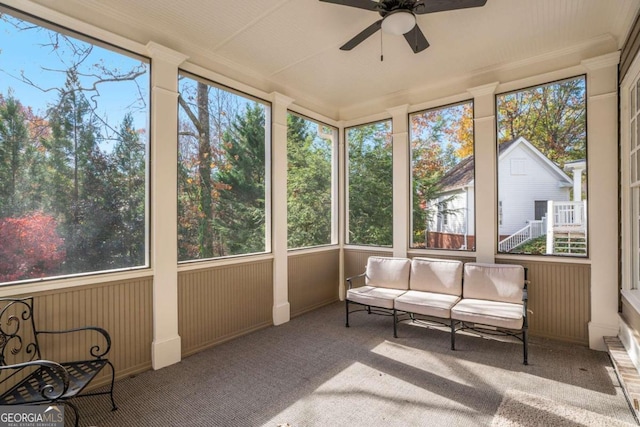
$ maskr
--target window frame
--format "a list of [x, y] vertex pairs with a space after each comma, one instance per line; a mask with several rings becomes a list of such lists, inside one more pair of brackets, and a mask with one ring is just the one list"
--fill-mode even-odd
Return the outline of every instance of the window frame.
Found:
[[[239, 254], [228, 255], [216, 257], [181, 260], [176, 256], [178, 269], [188, 266], [199, 266], [214, 263], [237, 260], [241, 260], [247, 257], [259, 257], [272, 254], [272, 183], [273, 179], [272, 172], [272, 139], [273, 117], [273, 106], [272, 102], [217, 81], [179, 66], [176, 74], [177, 82], [177, 92], [180, 92], [179, 80], [183, 76], [215, 88], [249, 100], [261, 104], [265, 110], [265, 187], [264, 198], [265, 196], [265, 237], [265, 250], [260, 252], [254, 252]], [[176, 117], [179, 133], [179, 119], [181, 107], [178, 104], [177, 109], [178, 116]], [[176, 135], [176, 150], [179, 150], [179, 135]], [[176, 245], [178, 245], [178, 237], [176, 234]], [[178, 185], [176, 180], [176, 189], [178, 189]], [[178, 220], [180, 215], [177, 211]], [[178, 100], [176, 96], [176, 104]]]
[[21, 292], [38, 292], [87, 285], [106, 281], [132, 279], [148, 277], [152, 269], [151, 260], [152, 241], [151, 236], [152, 219], [151, 210], [151, 155], [153, 138], [152, 131], [153, 104], [152, 99], [152, 72], [153, 68], [152, 59], [147, 53], [138, 52], [138, 44], [125, 39], [118, 38], [118, 44], [104, 40], [105, 33], [93, 26], [77, 21], [73, 29], [67, 25], [0, 3], [0, 12], [33, 25], [77, 40], [128, 58], [146, 63], [147, 69], [148, 92], [146, 100], [148, 104], [146, 114], [145, 168], [144, 229], [144, 263], [140, 265], [102, 270], [57, 275], [6, 282], [0, 282], [0, 289], [10, 290], [15, 286], [20, 286]]
[[[477, 244], [475, 244], [477, 220], [476, 219], [476, 195], [475, 184], [477, 167], [475, 163], [476, 149], [475, 114], [475, 99], [471, 98], [409, 112], [407, 115], [408, 131], [408, 156], [409, 162], [407, 166], [408, 170], [409, 186], [409, 207], [408, 211], [409, 219], [409, 226], [408, 251], [436, 251], [440, 252], [445, 251], [451, 251], [454, 253], [475, 253], [477, 249]], [[413, 246], [413, 237], [414, 233], [413, 214], [414, 193], [413, 188], [413, 160], [412, 137], [412, 116], [432, 111], [441, 110], [452, 107], [460, 106], [466, 104], [470, 104], [472, 113], [473, 133], [472, 143], [474, 162], [474, 175], [473, 179], [474, 183], [473, 199], [473, 209], [466, 208], [465, 217], [469, 215], [471, 209], [473, 218], [467, 218], [467, 222], [473, 225], [474, 234], [467, 236], [472, 236], [474, 240], [474, 247], [470, 249], [467, 244], [462, 248], [443, 248], [429, 247], [421, 248]], [[439, 230], [449, 222], [448, 214], [442, 214], [439, 208], [436, 217], [437, 230]], [[447, 209], [447, 205], [451, 202], [445, 202], [445, 212]], [[469, 200], [468, 193], [465, 199]]]
[[328, 247], [337, 245], [339, 237], [339, 172], [339, 149], [340, 145], [339, 136], [339, 128], [291, 109], [287, 109], [287, 114], [291, 114], [321, 126], [325, 126], [333, 130], [331, 149], [331, 187], [330, 191], [331, 197], [331, 229], [330, 242], [328, 243], [310, 246], [291, 248], [287, 248], [289, 252]]
[[[343, 128], [344, 154], [344, 235], [343, 237], [345, 246], [353, 247], [393, 249], [393, 205], [395, 196], [393, 193], [393, 143], [393, 119], [390, 117], [356, 124]], [[350, 183], [349, 179], [350, 171], [349, 164], [350, 164], [348, 132], [350, 129], [373, 125], [386, 122], [389, 123], [389, 136], [391, 143], [390, 155], [392, 168], [392, 174], [391, 178], [392, 182], [392, 197], [391, 204], [392, 210], [391, 225], [391, 241], [389, 245], [385, 245], [357, 243], [352, 243], [349, 238], [350, 224], [349, 218], [350, 216]]]
[[[499, 165], [500, 149], [499, 135], [500, 130], [499, 126], [498, 101], [500, 97], [525, 91], [553, 85], [568, 81], [579, 79], [583, 79], [584, 89], [584, 115], [585, 153], [584, 160], [586, 165], [585, 172], [588, 171], [588, 166], [589, 162], [588, 155], [589, 138], [588, 125], [588, 80], [586, 72], [581, 74], [571, 75], [523, 87], [519, 87], [502, 92], [494, 94], [494, 100], [495, 118], [494, 122], [495, 128], [495, 169], [496, 201], [502, 203], [504, 199], [500, 197], [500, 192], [499, 179], [500, 181]], [[591, 242], [589, 235], [590, 220], [587, 214], [584, 227], [586, 242], [584, 255], [579, 255], [556, 253], [551, 254], [543, 253], [519, 253], [501, 252], [499, 248], [501, 240], [500, 229], [502, 223], [496, 216], [496, 237], [495, 244], [496, 255], [501, 257], [506, 256], [522, 256], [529, 257], [541, 256], [547, 259], [567, 260], [571, 259], [576, 260], [586, 261], [590, 259], [590, 255], [589, 246]], [[589, 174], [587, 173], [585, 179], [585, 188], [587, 188], [586, 203], [586, 207], [587, 213], [591, 204], [588, 190], [589, 188]], [[496, 202], [496, 212], [498, 208], [498, 203]], [[501, 206], [501, 212], [505, 207]], [[553, 163], [551, 160], [547, 158], [549, 162]], [[511, 164], [509, 168], [511, 171]]]

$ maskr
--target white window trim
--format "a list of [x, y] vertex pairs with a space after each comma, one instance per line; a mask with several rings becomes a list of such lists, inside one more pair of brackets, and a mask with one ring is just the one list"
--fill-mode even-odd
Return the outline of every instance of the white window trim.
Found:
[[621, 136], [620, 140], [621, 148], [620, 152], [621, 196], [621, 223], [622, 273], [621, 294], [636, 311], [640, 313], [640, 289], [634, 289], [634, 281], [637, 281], [638, 268], [634, 274], [633, 264], [638, 265], [638, 256], [637, 252], [640, 242], [637, 242], [638, 236], [632, 236], [639, 231], [634, 229], [633, 222], [637, 220], [634, 211], [638, 208], [631, 205], [633, 201], [630, 171], [631, 135], [630, 137], [632, 115], [630, 93], [631, 89], [636, 90], [637, 83], [640, 79], [640, 55], [637, 55], [627, 73], [620, 86], [620, 118]]

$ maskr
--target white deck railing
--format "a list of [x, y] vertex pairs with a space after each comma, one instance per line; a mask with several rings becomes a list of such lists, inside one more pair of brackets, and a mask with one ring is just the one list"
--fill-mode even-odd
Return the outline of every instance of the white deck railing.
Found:
[[[556, 241], [555, 237], [556, 233], [582, 233], [586, 249], [586, 229], [587, 217], [586, 200], [581, 201], [548, 201], [548, 212], [552, 213], [548, 222], [546, 251], [549, 255], [560, 251], [565, 252], [565, 248], [556, 247]], [[569, 249], [574, 249], [573, 246]]]
[[532, 220], [524, 227], [508, 237], [499, 242], [499, 252], [508, 252], [516, 247], [525, 243], [546, 233], [546, 221], [544, 220]]
[[549, 201], [549, 211], [553, 212], [553, 224], [555, 227], [572, 226], [584, 226], [586, 223], [586, 216], [585, 201], [568, 201], [564, 202], [556, 201]]

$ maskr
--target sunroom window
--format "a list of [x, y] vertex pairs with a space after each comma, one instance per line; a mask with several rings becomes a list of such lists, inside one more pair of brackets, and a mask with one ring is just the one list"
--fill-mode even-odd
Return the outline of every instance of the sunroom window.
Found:
[[587, 257], [587, 199], [586, 82], [584, 75], [535, 87], [498, 95], [496, 100], [498, 145], [497, 152], [499, 210], [501, 214], [498, 229], [498, 252], [505, 253], [556, 255], [582, 257]]
[[147, 266], [147, 170], [150, 66], [148, 60], [70, 31], [7, 11], [0, 9], [0, 191], [0, 283]]
[[355, 245], [386, 246], [393, 246], [393, 177], [391, 120], [386, 120], [346, 129], [347, 159], [347, 204], [347, 243]]
[[411, 248], [462, 250], [475, 250], [475, 176], [473, 114], [473, 102], [465, 102], [459, 104], [418, 112], [410, 115], [410, 132], [412, 180], [412, 235]]
[[288, 249], [304, 248], [331, 244], [337, 242], [336, 227], [336, 215], [334, 191], [336, 187], [335, 156], [337, 140], [337, 129], [333, 127], [312, 120], [294, 113], [288, 113], [287, 144], [288, 168], [287, 174]]
[[267, 103], [236, 92], [185, 72], [179, 73], [178, 197], [178, 261], [187, 261], [266, 252], [267, 248], [266, 233], [268, 229], [266, 210], [268, 179], [266, 172], [268, 149], [268, 134], [270, 109]]

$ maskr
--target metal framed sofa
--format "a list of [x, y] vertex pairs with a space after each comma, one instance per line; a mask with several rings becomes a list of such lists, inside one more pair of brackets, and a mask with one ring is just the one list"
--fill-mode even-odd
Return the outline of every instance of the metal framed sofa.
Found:
[[[112, 363], [106, 358], [111, 346], [111, 339], [107, 331], [98, 327], [84, 327], [67, 330], [51, 331], [37, 329], [33, 309], [33, 297], [18, 299], [0, 297], [0, 405], [16, 405], [63, 404], [71, 409], [75, 417], [75, 426], [79, 426], [79, 415], [77, 407], [70, 400], [76, 397], [109, 394], [113, 411], [117, 409], [113, 396], [115, 373]], [[90, 334], [90, 340], [97, 339], [96, 343], [88, 347], [86, 357], [79, 360], [57, 361], [43, 359], [40, 337], [49, 336], [54, 337], [63, 334]], [[107, 365], [111, 370], [111, 388], [106, 391], [81, 394], [86, 387]]]
[[[347, 279], [349, 286], [345, 297], [346, 315], [346, 326], [349, 327], [349, 314], [359, 311], [365, 311], [370, 314], [381, 314], [393, 317], [393, 335], [397, 338], [398, 324], [405, 320], [436, 322], [450, 328], [451, 349], [455, 351], [455, 337], [457, 332], [468, 330], [481, 335], [506, 335], [515, 337], [523, 343], [524, 365], [528, 365], [527, 270], [520, 265], [465, 263], [456, 260], [436, 259], [416, 257], [412, 259], [372, 256], [368, 260], [364, 273]], [[349, 308], [352, 303], [364, 307], [353, 311]], [[364, 286], [354, 287], [358, 280], [364, 280]]]

